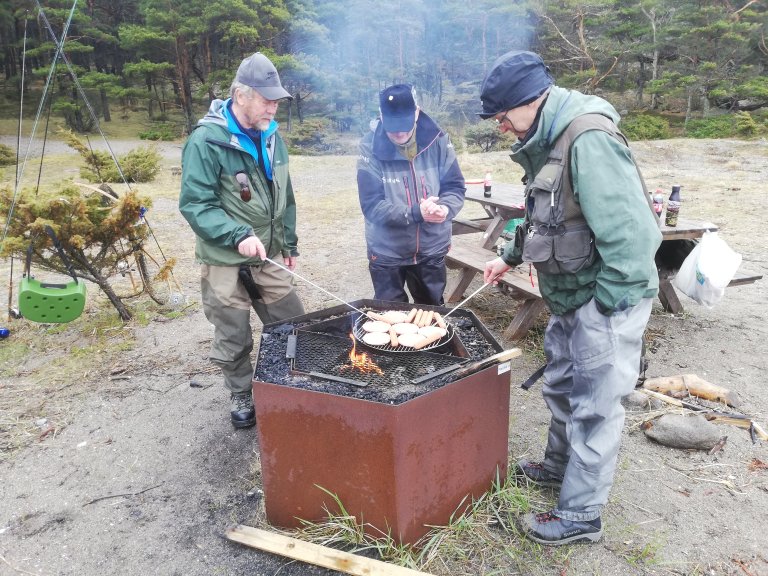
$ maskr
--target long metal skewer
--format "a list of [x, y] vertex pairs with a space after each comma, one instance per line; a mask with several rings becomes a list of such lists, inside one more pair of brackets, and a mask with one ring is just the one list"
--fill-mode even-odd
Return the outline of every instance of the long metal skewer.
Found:
[[295, 272], [267, 257], [265, 260], [288, 272], [292, 275], [300, 279], [318, 289], [352, 309], [368, 317], [367, 313], [359, 309], [318, 285]]
[[455, 306], [447, 313], [442, 316], [445, 318], [452, 314], [455, 310], [459, 308], [469, 300], [479, 293], [482, 290], [492, 283], [485, 283], [479, 288], [475, 291], [469, 296]]

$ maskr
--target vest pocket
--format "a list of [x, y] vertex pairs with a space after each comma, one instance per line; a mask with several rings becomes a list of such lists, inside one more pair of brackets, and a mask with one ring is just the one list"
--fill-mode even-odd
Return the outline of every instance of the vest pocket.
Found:
[[596, 253], [593, 236], [591, 230], [585, 225], [571, 229], [561, 236], [555, 236], [554, 249], [555, 253], [555, 257], [558, 262], [563, 273], [575, 273], [591, 265], [596, 260]]
[[560, 185], [562, 178], [563, 168], [560, 164], [549, 163], [542, 168], [530, 185], [529, 193], [532, 222], [544, 222], [555, 223], [562, 222], [563, 216], [560, 206]]
[[523, 260], [532, 263], [538, 271], [547, 274], [570, 274], [578, 272], [595, 262], [596, 254], [594, 243], [590, 229], [586, 226], [579, 226], [569, 229], [562, 228], [558, 231], [551, 234], [541, 234], [535, 227], [531, 228], [523, 246]]

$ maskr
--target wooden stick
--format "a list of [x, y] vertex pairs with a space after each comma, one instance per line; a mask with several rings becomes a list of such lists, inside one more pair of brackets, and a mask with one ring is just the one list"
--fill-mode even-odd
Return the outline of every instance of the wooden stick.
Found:
[[642, 388], [638, 388], [639, 391], [649, 396], [660, 400], [669, 404], [697, 412], [702, 412], [707, 420], [724, 423], [732, 424], [742, 428], [752, 429], [759, 438], [763, 440], [768, 440], [768, 433], [762, 427], [747, 416], [729, 414], [716, 411], [682, 401], [660, 393], [655, 391]]
[[244, 525], [238, 525], [225, 530], [225, 538], [258, 549], [322, 567], [357, 576], [430, 576], [430, 574], [395, 565], [308, 542], [276, 533], [267, 531]]
[[82, 505], [84, 507], [97, 502], [108, 499], [123, 497], [127, 497], [139, 495], [159, 487], [162, 486], [162, 483], [155, 485], [137, 492], [133, 492], [116, 494], [99, 497], [94, 499], [87, 502]]
[[109, 194], [103, 190], [97, 187], [87, 184], [75, 181], [72, 182], [79, 186], [87, 188], [102, 195], [110, 200], [110, 201], [115, 202], [119, 199]]
[[648, 378], [643, 384], [643, 388], [648, 389], [665, 394], [672, 392], [678, 392], [683, 393], [713, 401], [727, 404], [733, 407], [738, 407], [738, 400], [733, 392], [727, 389], [709, 382], [701, 378], [694, 374], [684, 374], [675, 376]]
[[470, 363], [458, 370], [454, 375], [456, 378], [465, 376], [471, 373], [476, 372], [491, 366], [496, 363], [502, 363], [522, 355], [522, 350], [519, 348], [512, 348], [495, 354], [488, 358]]

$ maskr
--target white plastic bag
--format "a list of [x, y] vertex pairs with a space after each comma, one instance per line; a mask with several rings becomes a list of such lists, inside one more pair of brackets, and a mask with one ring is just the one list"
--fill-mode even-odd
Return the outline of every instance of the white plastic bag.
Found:
[[676, 288], [697, 302], [709, 308], [713, 307], [722, 297], [727, 286], [734, 276], [741, 263], [742, 256], [734, 251], [720, 238], [716, 232], [705, 232], [701, 239], [684, 261], [672, 282]]

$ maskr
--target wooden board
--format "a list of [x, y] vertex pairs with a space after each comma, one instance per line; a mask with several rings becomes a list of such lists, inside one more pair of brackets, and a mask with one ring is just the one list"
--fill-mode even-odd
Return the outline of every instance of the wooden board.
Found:
[[280, 534], [244, 525], [238, 525], [226, 530], [225, 535], [228, 539], [255, 548], [318, 566], [357, 576], [431, 576], [427, 573], [410, 569], [308, 542]]

